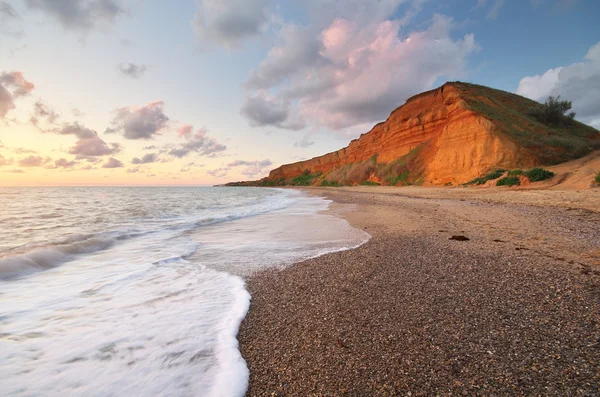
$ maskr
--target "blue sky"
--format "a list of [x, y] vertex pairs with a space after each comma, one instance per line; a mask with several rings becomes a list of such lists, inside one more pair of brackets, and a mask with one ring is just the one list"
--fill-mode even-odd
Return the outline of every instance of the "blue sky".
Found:
[[594, 98], [600, 98], [600, 31], [597, 27], [600, 2], [580, 0], [378, 0], [313, 0], [280, 2], [268, 0], [212, 0], [165, 2], [133, 0], [29, 0], [0, 2], [0, 184], [207, 184], [265, 176], [273, 167], [339, 149], [386, 116], [409, 97], [450, 80], [470, 81], [539, 99], [551, 94], [568, 94], [581, 121], [600, 127], [600, 110]]

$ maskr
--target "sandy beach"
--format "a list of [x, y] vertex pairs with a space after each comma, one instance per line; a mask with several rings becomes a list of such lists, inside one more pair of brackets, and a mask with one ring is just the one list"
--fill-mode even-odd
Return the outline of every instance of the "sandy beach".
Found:
[[372, 240], [357, 249], [327, 255], [285, 268], [258, 273], [246, 281], [253, 301], [238, 335], [241, 350], [250, 370], [250, 385], [247, 395], [301, 396], [432, 395], [548, 395], [599, 396], [600, 377], [600, 189], [582, 191], [482, 189], [348, 187], [306, 190], [333, 199], [330, 211], [371, 234]]

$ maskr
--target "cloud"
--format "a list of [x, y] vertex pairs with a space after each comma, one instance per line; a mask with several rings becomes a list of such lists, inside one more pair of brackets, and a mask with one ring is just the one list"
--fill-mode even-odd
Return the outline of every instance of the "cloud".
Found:
[[143, 150], [153, 150], [157, 148], [155, 145], [150, 145], [149, 146], [145, 146], [144, 145]]
[[222, 178], [227, 176], [229, 169], [225, 167], [221, 167], [211, 170], [207, 170], [207, 173], [212, 176], [215, 177]]
[[186, 142], [177, 147], [171, 148], [168, 152], [168, 154], [175, 157], [182, 158], [192, 153], [196, 153], [203, 156], [212, 156], [227, 149], [227, 147], [217, 142], [216, 138], [209, 137], [206, 129], [200, 128], [195, 134], [189, 133], [180, 135]]
[[229, 48], [239, 47], [244, 40], [258, 35], [266, 29], [270, 18], [269, 7], [271, 0], [198, 0], [197, 10], [193, 22], [193, 26], [198, 38], [202, 41], [207, 43], [214, 42], [222, 46]]
[[26, 0], [26, 4], [29, 8], [38, 10], [56, 20], [66, 29], [81, 31], [88, 31], [102, 24], [113, 24], [119, 16], [125, 14], [125, 11], [117, 1], [113, 0]]
[[573, 109], [577, 114], [576, 119], [600, 129], [600, 83], [600, 41], [590, 48], [582, 61], [571, 65], [550, 69], [539, 75], [523, 77], [520, 82], [516, 93], [542, 102], [550, 95], [555, 96], [560, 95], [562, 99], [573, 101]]
[[300, 118], [291, 116], [291, 103], [288, 101], [270, 97], [260, 93], [254, 96], [247, 96], [241, 110], [241, 114], [248, 118], [251, 126], [256, 127], [274, 126], [282, 129], [299, 130], [305, 128], [305, 122]]
[[76, 117], [81, 117], [85, 115], [85, 112], [84, 112], [77, 108], [73, 108], [72, 111], [73, 116]]
[[0, 76], [0, 83], [6, 87], [13, 88], [12, 96], [15, 98], [25, 96], [29, 94], [35, 87], [35, 85], [25, 79], [22, 72], [16, 71], [12, 71], [10, 72], [3, 72]]
[[14, 161], [12, 158], [7, 158], [0, 154], [0, 167], [4, 166], [11, 165], [15, 162]]
[[237, 160], [226, 165], [229, 167], [248, 166], [257, 166], [264, 167], [271, 166], [272, 164], [271, 160], [265, 159], [267, 160], [257, 161], [253, 161]]
[[24, 173], [24, 170], [20, 169], [13, 169], [9, 170], [5, 171], [5, 172], [12, 173]]
[[124, 167], [124, 164], [120, 161], [112, 157], [111, 156], [102, 166], [102, 168], [112, 169], [116, 168], [120, 168]]
[[76, 122], [72, 123], [66, 123], [60, 128], [51, 131], [61, 135], [73, 135], [80, 139], [86, 139], [98, 137], [97, 132], [86, 127]]
[[45, 104], [41, 100], [37, 100], [34, 105], [34, 109], [33, 114], [30, 118], [30, 122], [35, 126], [38, 126], [40, 119], [44, 119], [48, 124], [55, 124], [60, 117], [58, 113], [51, 109]]
[[74, 146], [69, 149], [68, 153], [70, 154], [77, 155], [79, 159], [85, 158], [102, 156], [114, 154], [120, 152], [120, 145], [113, 143], [109, 145], [98, 136], [85, 139], [79, 139]]
[[[391, 0], [374, 3], [365, 1], [335, 2], [331, 0], [318, 5], [312, 0], [311, 16], [316, 9], [324, 15], [315, 15], [315, 23], [307, 28], [285, 23], [278, 35], [278, 43], [249, 75], [245, 85], [249, 91], [241, 111], [254, 126], [273, 126], [278, 128], [301, 129], [305, 123], [337, 130], [383, 120], [409, 97], [430, 88], [441, 78], [459, 78], [467, 72], [467, 57], [478, 48], [472, 33], [457, 39], [451, 37], [453, 22], [450, 17], [435, 14], [429, 23], [420, 30], [404, 33], [407, 22], [419, 12], [421, 1], [415, 1], [401, 19], [395, 18], [395, 12], [400, 2]], [[333, 7], [328, 11], [325, 6]]]
[[163, 112], [164, 102], [158, 101], [141, 106], [133, 107], [126, 107], [115, 109], [115, 115], [111, 123], [111, 127], [106, 130], [105, 133], [121, 133], [127, 139], [150, 139], [159, 134], [160, 131], [166, 128], [169, 119]]
[[149, 153], [144, 155], [141, 159], [136, 157], [132, 159], [131, 163], [134, 164], [144, 164], [153, 163], [159, 160], [159, 159], [156, 153]]
[[134, 167], [136, 168], [130, 168], [125, 171], [128, 173], [136, 173], [140, 171], [139, 167]]
[[500, 10], [505, 4], [505, 0], [494, 0], [494, 1], [486, 16], [487, 19], [491, 20], [495, 20], [498, 16]]
[[[0, 119], [3, 119], [9, 111], [15, 108], [14, 99], [28, 95], [35, 87], [34, 84], [25, 79], [22, 72], [16, 71], [9, 72], [2, 72], [0, 75]], [[13, 92], [9, 91], [10, 88]]]
[[19, 165], [25, 167], [39, 167], [47, 163], [51, 160], [49, 157], [35, 156], [32, 155], [27, 157], [20, 160], [19, 161]]
[[38, 153], [34, 150], [18, 147], [19, 148], [14, 148], [13, 151], [17, 154], [34, 154]]
[[97, 132], [77, 122], [70, 123], [65, 123], [59, 127], [50, 129], [45, 132], [49, 132], [61, 135], [72, 135], [78, 138], [77, 142], [68, 151], [69, 154], [76, 155], [78, 159], [84, 159], [90, 162], [95, 162], [94, 157], [109, 155], [117, 153], [121, 150], [121, 146], [117, 143], [112, 143], [108, 144], [98, 136]]
[[121, 74], [124, 76], [136, 79], [140, 78], [144, 74], [147, 69], [146, 65], [137, 65], [133, 63], [129, 63], [123, 64], [123, 63], [118, 65], [118, 68]]
[[9, 19], [15, 19], [19, 18], [19, 15], [14, 8], [8, 2], [4, 1], [0, 1], [0, 18]]
[[252, 161], [238, 160], [227, 164], [227, 169], [231, 168], [244, 166], [245, 168], [240, 173], [249, 177], [253, 177], [257, 175], [265, 172], [267, 168], [274, 164], [268, 159], [260, 161]]
[[78, 164], [78, 162], [73, 160], [70, 161], [64, 158], [56, 159], [54, 163], [56, 167], [65, 168], [71, 168]]
[[9, 111], [15, 108], [14, 103], [12, 97], [10, 93], [5, 87], [0, 84], [0, 119], [4, 118]]
[[189, 124], [184, 124], [177, 129], [177, 133], [180, 138], [186, 137], [190, 135], [191, 134], [193, 130], [193, 126]]
[[301, 140], [297, 141], [294, 143], [294, 147], [297, 147], [306, 148], [310, 146], [314, 145], [315, 142], [309, 140], [309, 136], [307, 135], [305, 135]]

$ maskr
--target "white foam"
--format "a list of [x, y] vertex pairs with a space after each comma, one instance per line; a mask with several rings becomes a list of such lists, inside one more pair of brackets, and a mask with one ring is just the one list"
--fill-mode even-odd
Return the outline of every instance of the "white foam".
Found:
[[239, 328], [249, 309], [251, 299], [250, 295], [245, 289], [245, 285], [242, 279], [238, 277], [232, 276], [235, 277], [235, 302], [232, 308], [223, 319], [223, 327], [224, 331], [219, 334], [217, 338], [217, 343], [216, 354], [219, 366], [219, 370], [214, 380], [214, 385], [210, 388], [209, 396], [216, 397], [243, 396], [246, 391], [248, 386], [249, 372], [244, 359], [243, 359], [239, 350], [239, 343], [237, 339]]
[[[14, 279], [0, 280], [2, 303], [0, 346], [0, 395], [95, 396], [151, 395], [156, 396], [244, 396], [248, 382], [248, 369], [238, 349], [237, 333], [250, 305], [250, 296], [240, 275], [268, 266], [281, 266], [295, 261], [357, 246], [369, 238], [364, 232], [351, 228], [345, 220], [319, 213], [328, 207], [328, 201], [291, 190], [214, 190], [200, 191], [216, 197], [194, 213], [188, 190], [179, 196], [167, 191], [139, 204], [129, 197], [138, 191], [126, 191], [124, 197], [111, 197], [117, 202], [132, 202], [152, 218], [110, 218], [110, 231], [76, 228], [50, 241], [27, 241], [4, 252], [0, 265], [6, 275], [13, 271], [20, 275], [24, 267], [45, 271]], [[116, 206], [111, 211], [118, 216], [125, 210]], [[83, 211], [81, 225], [91, 224]], [[8, 243], [0, 232], [0, 248]], [[187, 209], [163, 207], [174, 203]], [[27, 229], [37, 227], [32, 220]], [[219, 202], [220, 195], [228, 196]]]

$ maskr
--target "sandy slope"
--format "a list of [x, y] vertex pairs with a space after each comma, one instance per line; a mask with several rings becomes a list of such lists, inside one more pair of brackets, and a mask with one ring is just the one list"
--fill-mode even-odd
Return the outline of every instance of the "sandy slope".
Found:
[[582, 158], [547, 168], [556, 174], [552, 181], [551, 186], [557, 189], [584, 189], [589, 188], [597, 173], [600, 172], [600, 151], [596, 151]]

